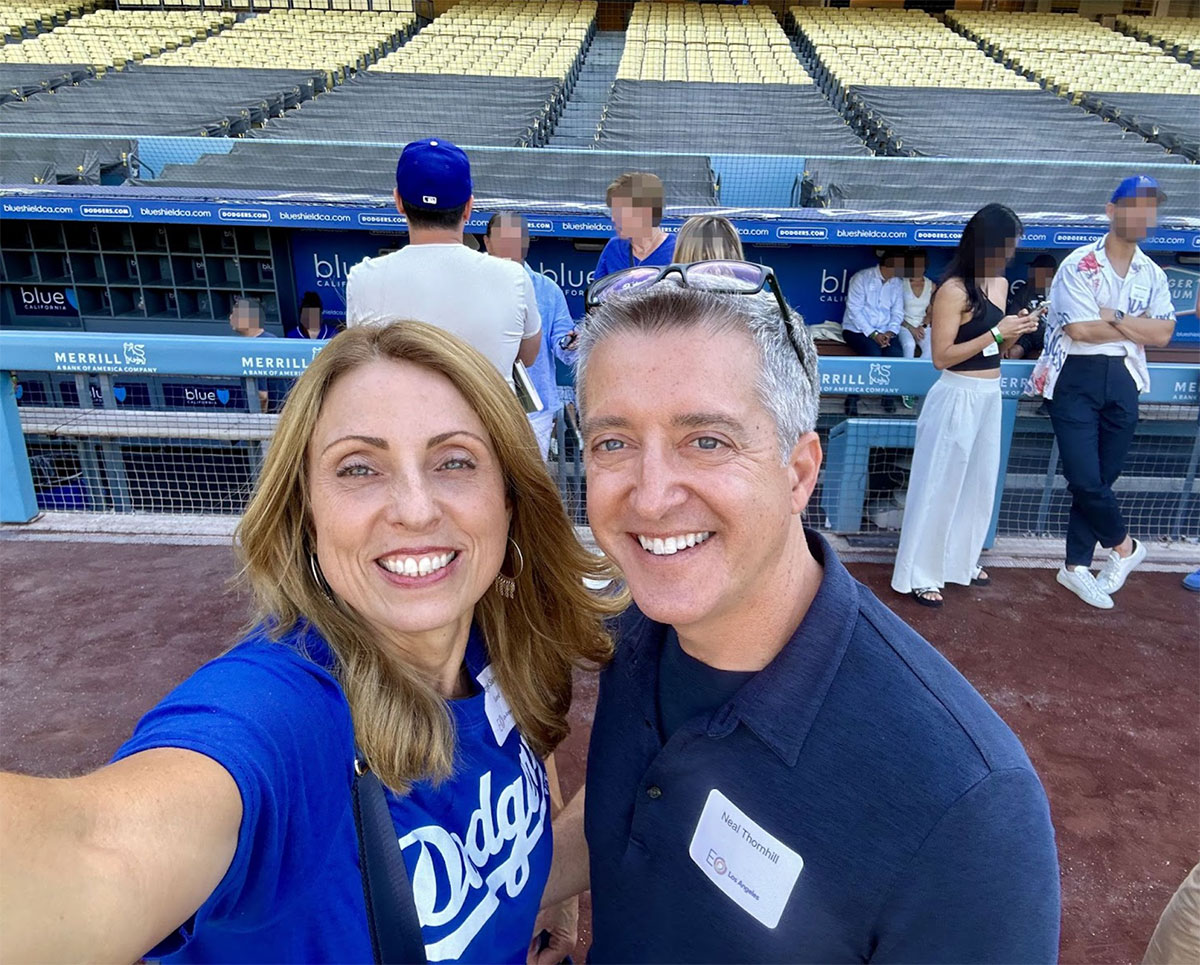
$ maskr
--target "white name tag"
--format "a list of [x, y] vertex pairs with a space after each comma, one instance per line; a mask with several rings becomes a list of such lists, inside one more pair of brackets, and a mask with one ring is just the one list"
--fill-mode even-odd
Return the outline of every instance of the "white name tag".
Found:
[[1144, 285], [1135, 285], [1131, 287], [1126, 309], [1129, 314], [1138, 315], [1148, 307], [1150, 299], [1150, 288]]
[[744, 910], [770, 929], [776, 928], [803, 867], [803, 858], [758, 825], [718, 790], [713, 789], [709, 795], [691, 841], [689, 856], [717, 887]]
[[476, 679], [483, 688], [485, 699], [485, 712], [498, 745], [502, 746], [515, 725], [511, 709], [499, 686], [489, 665], [482, 670]]
[[999, 352], [999, 344], [994, 341], [994, 340], [982, 350], [982, 355], [987, 356], [996, 356]]

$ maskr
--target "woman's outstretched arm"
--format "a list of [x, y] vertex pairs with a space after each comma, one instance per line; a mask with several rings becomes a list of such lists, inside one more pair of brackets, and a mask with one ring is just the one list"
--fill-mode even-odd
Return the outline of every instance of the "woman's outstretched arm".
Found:
[[84, 777], [65, 779], [32, 778], [9, 773], [0, 776], [0, 961], [135, 961], [194, 914], [224, 877], [236, 849], [243, 805], [232, 776], [212, 759], [192, 751], [162, 747], [138, 753]]

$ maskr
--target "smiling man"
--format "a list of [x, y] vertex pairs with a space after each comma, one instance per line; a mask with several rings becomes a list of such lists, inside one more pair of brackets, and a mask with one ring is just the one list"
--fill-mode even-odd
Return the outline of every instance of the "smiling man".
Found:
[[642, 290], [604, 302], [582, 331], [578, 379], [587, 457], [589, 514], [597, 541], [624, 572], [635, 604], [621, 619], [615, 662], [602, 674], [585, 788], [556, 825], [556, 855], [545, 903], [592, 886], [594, 962], [1047, 962], [1057, 957], [1059, 921], [1058, 861], [1045, 793], [1018, 739], [954, 668], [848, 573], [823, 538], [803, 526], [802, 516], [816, 487], [822, 454], [815, 428], [819, 386], [813, 343], [801, 332], [786, 332], [779, 302], [764, 294], [724, 295], [652, 279]]

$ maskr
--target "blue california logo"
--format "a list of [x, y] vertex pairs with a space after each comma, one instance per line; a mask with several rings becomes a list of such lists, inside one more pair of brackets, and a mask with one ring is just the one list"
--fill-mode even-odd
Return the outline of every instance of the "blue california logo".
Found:
[[126, 400], [127, 394], [127, 389], [123, 386], [114, 386], [113, 393], [115, 398], [118, 403], [122, 403]]
[[229, 403], [231, 395], [230, 390], [226, 388], [216, 388], [216, 396], [221, 405], [226, 405]]
[[23, 397], [24, 391], [24, 386], [18, 383], [15, 387], [15, 397], [18, 401]]

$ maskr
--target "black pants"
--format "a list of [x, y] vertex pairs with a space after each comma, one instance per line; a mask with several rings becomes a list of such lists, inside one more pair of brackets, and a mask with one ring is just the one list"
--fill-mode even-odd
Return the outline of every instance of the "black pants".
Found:
[[903, 358], [903, 349], [898, 335], [893, 334], [891, 343], [885, 348], [880, 346], [874, 339], [854, 331], [843, 330], [843, 335], [846, 345], [852, 349], [857, 355], [871, 357], [882, 357]]
[[1091, 565], [1096, 544], [1109, 549], [1123, 542], [1129, 533], [1112, 486], [1121, 473], [1136, 430], [1138, 418], [1138, 391], [1122, 356], [1068, 356], [1054, 389], [1054, 398], [1049, 402], [1050, 416], [1062, 459], [1063, 470], [1072, 498], [1066, 542], [1066, 566]]

